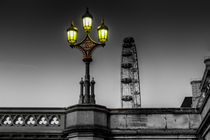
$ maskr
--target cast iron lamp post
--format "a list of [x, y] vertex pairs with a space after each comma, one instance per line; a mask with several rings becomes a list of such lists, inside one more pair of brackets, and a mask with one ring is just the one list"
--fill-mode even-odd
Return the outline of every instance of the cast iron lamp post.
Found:
[[[108, 34], [108, 28], [105, 24], [104, 26], [104, 21], [102, 18], [101, 25], [99, 25], [97, 29], [98, 31], [98, 36], [99, 42], [97, 42], [92, 39], [91, 38], [89, 34], [92, 27], [92, 23], [93, 19], [92, 15], [89, 13], [88, 8], [87, 9], [86, 13], [82, 16], [83, 26], [83, 27], [85, 31], [85, 35], [84, 39], [80, 42], [77, 43], [77, 34], [78, 30], [75, 26], [73, 20], [71, 26], [67, 29], [67, 33], [68, 41], [70, 45], [70, 47], [74, 48], [78, 48], [83, 54], [83, 61], [85, 62], [86, 68], [85, 76], [85, 80], [81, 79], [80, 84], [81, 91], [80, 92], [79, 103], [82, 104], [95, 104], [95, 100], [94, 87], [95, 82], [93, 78], [91, 82], [90, 83], [89, 65], [91, 61], [92, 63], [92, 54], [95, 49], [100, 46], [104, 47], [107, 40]], [[85, 87], [85, 92], [83, 95], [83, 90]], [[90, 91], [91, 88], [91, 93]]]

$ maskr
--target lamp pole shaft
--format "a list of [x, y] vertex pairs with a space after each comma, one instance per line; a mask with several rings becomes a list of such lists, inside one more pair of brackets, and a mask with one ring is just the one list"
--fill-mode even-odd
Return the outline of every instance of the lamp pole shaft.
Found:
[[84, 99], [84, 103], [91, 103], [90, 100], [90, 72], [89, 74], [90, 70], [89, 71], [90, 67], [91, 66], [89, 66], [91, 61], [93, 60], [91, 58], [87, 58], [82, 60], [85, 62], [85, 85], [84, 83], [85, 87], [85, 92]]
[[84, 93], [83, 95], [84, 83], [83, 78], [81, 78], [80, 85], [80, 91], [79, 104], [85, 103], [84, 102]]

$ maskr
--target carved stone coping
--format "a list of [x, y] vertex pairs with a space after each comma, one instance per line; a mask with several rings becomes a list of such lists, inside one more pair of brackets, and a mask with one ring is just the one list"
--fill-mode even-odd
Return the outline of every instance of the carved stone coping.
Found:
[[199, 109], [193, 108], [139, 108], [135, 109], [131, 108], [127, 109], [123, 109], [119, 108], [120, 109], [108, 109], [110, 110], [110, 114], [200, 114]]
[[21, 113], [19, 112], [24, 113], [61, 113], [61, 114], [65, 113], [66, 109], [67, 108], [52, 108], [38, 107], [39, 108], [35, 107], [0, 107], [0, 113]]
[[68, 113], [76, 111], [93, 111], [102, 112], [109, 113], [109, 108], [108, 110], [105, 106], [93, 104], [79, 104], [71, 106], [66, 109], [66, 113]]
[[143, 129], [137, 130], [131, 130], [133, 129], [125, 130], [115, 130], [117, 129], [111, 131], [112, 136], [123, 135], [121, 134], [130, 135], [136, 135], [137, 133], [143, 135], [194, 135], [196, 134], [196, 130], [190, 129], [149, 129], [141, 130]]

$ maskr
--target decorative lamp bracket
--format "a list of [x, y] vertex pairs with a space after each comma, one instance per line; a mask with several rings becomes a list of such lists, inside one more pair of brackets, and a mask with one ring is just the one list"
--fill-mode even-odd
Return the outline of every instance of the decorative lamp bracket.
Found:
[[93, 40], [90, 36], [88, 32], [86, 32], [86, 35], [82, 41], [78, 43], [72, 44], [70, 44], [70, 47], [74, 48], [78, 48], [83, 54], [83, 60], [86, 59], [92, 59], [92, 54], [94, 50], [98, 47], [104, 47], [105, 45], [105, 43], [100, 43]]

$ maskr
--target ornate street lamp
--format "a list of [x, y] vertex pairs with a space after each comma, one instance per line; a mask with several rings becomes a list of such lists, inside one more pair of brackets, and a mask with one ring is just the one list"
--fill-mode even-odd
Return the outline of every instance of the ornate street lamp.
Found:
[[[80, 82], [81, 89], [80, 93], [79, 102], [81, 104], [95, 104], [95, 100], [94, 87], [95, 82], [93, 78], [91, 82], [90, 83], [89, 65], [91, 61], [92, 63], [92, 54], [95, 49], [100, 46], [104, 47], [107, 40], [108, 34], [108, 28], [105, 24], [104, 26], [104, 20], [102, 19], [101, 25], [98, 26], [97, 31], [98, 29], [98, 34], [99, 42], [97, 42], [92, 39], [91, 38], [89, 34], [92, 27], [93, 18], [91, 14], [89, 13], [88, 8], [87, 9], [86, 13], [82, 16], [83, 26], [84, 29], [86, 34], [84, 38], [81, 42], [76, 43], [77, 41], [77, 33], [78, 29], [75, 26], [73, 22], [73, 20], [71, 25], [67, 30], [67, 36], [70, 47], [74, 48], [78, 48], [83, 54], [83, 61], [85, 62], [86, 68], [85, 77], [84, 82], [82, 78]], [[83, 93], [84, 87], [85, 89], [85, 93]], [[90, 91], [91, 89], [91, 93]]]

